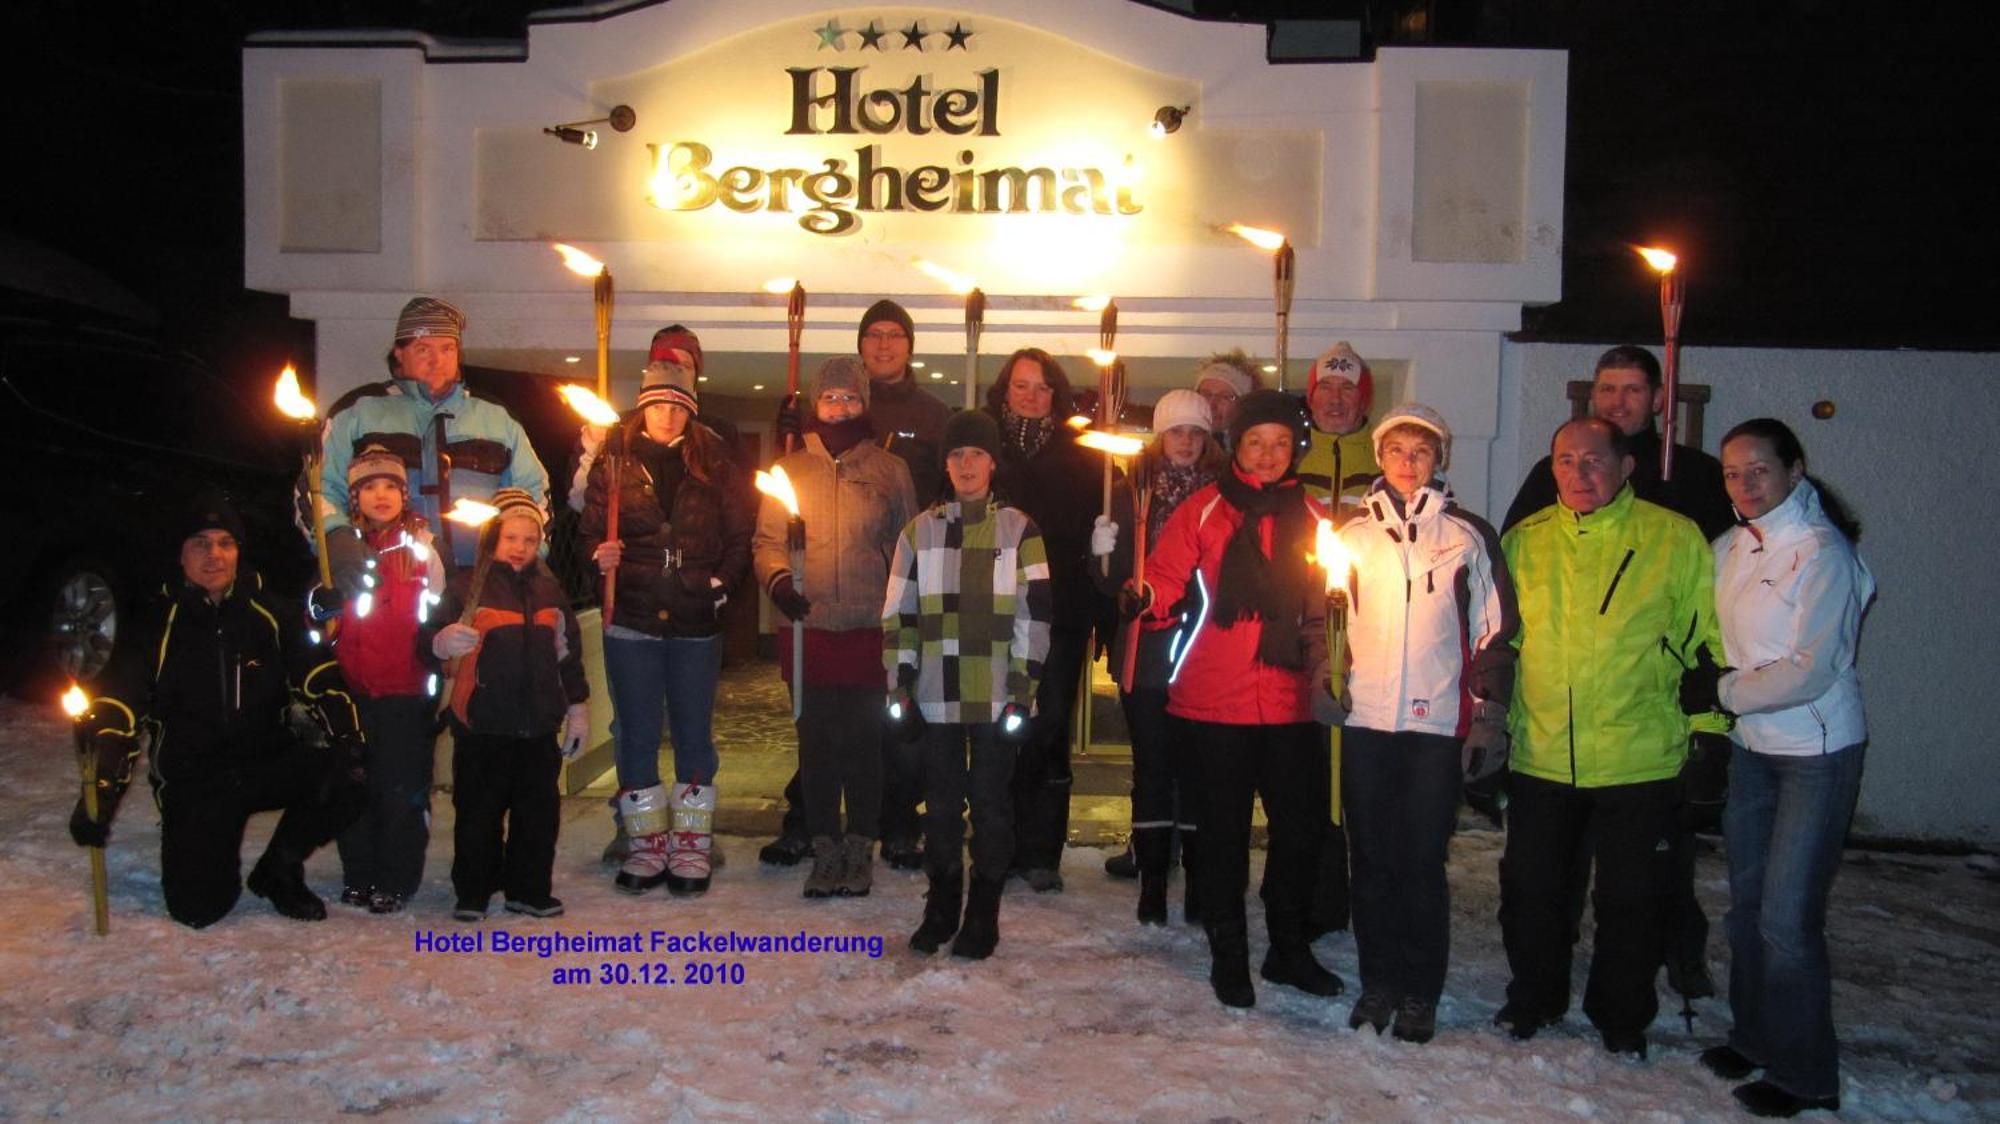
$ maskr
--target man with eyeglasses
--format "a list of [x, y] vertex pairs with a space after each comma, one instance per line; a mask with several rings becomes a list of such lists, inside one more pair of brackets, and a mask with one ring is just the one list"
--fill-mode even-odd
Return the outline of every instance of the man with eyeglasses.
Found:
[[1257, 380], [1247, 356], [1240, 350], [1212, 355], [1198, 367], [1193, 388], [1208, 404], [1214, 426], [1213, 433], [1227, 448], [1231, 423], [1235, 416], [1239, 399], [1257, 388]]

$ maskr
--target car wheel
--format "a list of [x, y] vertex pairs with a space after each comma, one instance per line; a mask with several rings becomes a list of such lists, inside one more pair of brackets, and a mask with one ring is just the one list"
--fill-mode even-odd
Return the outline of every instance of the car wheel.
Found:
[[45, 673], [80, 682], [89, 682], [102, 673], [110, 661], [117, 640], [121, 616], [115, 576], [110, 568], [94, 560], [74, 559], [56, 568], [48, 586], [46, 627], [44, 633]]

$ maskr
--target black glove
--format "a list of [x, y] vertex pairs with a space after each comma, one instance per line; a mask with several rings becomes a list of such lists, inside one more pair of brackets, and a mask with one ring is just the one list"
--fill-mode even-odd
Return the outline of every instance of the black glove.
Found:
[[375, 573], [376, 557], [358, 530], [350, 526], [337, 528], [326, 533], [326, 548], [330, 574], [334, 584], [341, 593], [349, 597], [356, 597], [372, 589], [376, 583]]
[[1488, 700], [1475, 701], [1472, 719], [1462, 749], [1462, 768], [1464, 783], [1475, 785], [1498, 773], [1509, 759], [1509, 738], [1506, 721], [1506, 708], [1499, 703]]
[[313, 721], [331, 742], [350, 741], [358, 745], [365, 742], [352, 696], [346, 691], [344, 681], [336, 663], [329, 660], [311, 669], [305, 678], [301, 693]]
[[773, 604], [788, 620], [801, 621], [807, 616], [811, 608], [811, 601], [797, 591], [791, 572], [780, 572], [772, 581], [768, 593]]
[[1010, 702], [1004, 705], [996, 722], [995, 737], [1001, 744], [1017, 748], [1026, 743], [1032, 730], [1032, 721], [1028, 708], [1018, 703]]
[[1684, 713], [1694, 715], [1712, 712], [1728, 713], [1719, 702], [1719, 680], [1722, 674], [1731, 669], [1719, 667], [1704, 644], [1696, 650], [1696, 665], [1685, 670], [1681, 678], [1679, 693], [1680, 706]]
[[1727, 735], [1696, 731], [1692, 736], [1688, 755], [1680, 775], [1683, 791], [1682, 821], [1690, 831], [1713, 830], [1719, 826], [1728, 791], [1728, 767], [1734, 744]]
[[324, 623], [339, 616], [346, 602], [346, 596], [338, 587], [315, 586], [308, 596], [307, 611], [309, 618], [316, 623]]
[[1464, 800], [1469, 807], [1487, 817], [1495, 830], [1503, 829], [1505, 825], [1505, 811], [1508, 805], [1508, 783], [1510, 772], [1503, 756], [1496, 771], [1481, 779], [1467, 782], [1463, 787]]
[[923, 737], [928, 725], [911, 691], [904, 686], [890, 695], [887, 710], [888, 716], [900, 740], [906, 743], [915, 743]]
[[1153, 599], [1153, 591], [1149, 585], [1135, 585], [1128, 582], [1118, 590], [1117, 601], [1118, 612], [1123, 619], [1130, 620], [1138, 618], [1151, 606]]
[[800, 409], [800, 394], [793, 392], [780, 400], [775, 419], [776, 438], [779, 448], [796, 447], [802, 444], [802, 431]]

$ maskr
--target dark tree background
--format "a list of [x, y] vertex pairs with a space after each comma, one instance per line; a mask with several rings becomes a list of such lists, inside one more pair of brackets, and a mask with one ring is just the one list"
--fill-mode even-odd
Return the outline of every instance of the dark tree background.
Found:
[[[1729, 0], [1359, 0], [1197, 3], [1204, 17], [1361, 19], [1370, 43], [1555, 47], [1571, 52], [1564, 300], [1525, 314], [1525, 336], [1564, 339], [1651, 338], [1658, 330], [1651, 280], [1629, 246], [1655, 240], [1681, 249], [1690, 275], [1688, 343], [1991, 349], [2000, 346], [1990, 262], [1996, 249], [1994, 198], [1985, 164], [1994, 145], [1997, 4], [1907, 2], [1860, 8], [1806, 0], [1749, 5]], [[519, 38], [536, 3], [520, 1], [200, 0], [134, 7], [16, 0], [0, 16], [9, 162], [2, 248], [19, 259], [26, 245], [52, 247], [103, 273], [157, 311], [161, 338], [206, 356], [228, 372], [261, 370], [310, 341], [310, 327], [285, 318], [283, 298], [243, 290], [240, 45], [246, 34], [265, 28], [408, 27], [452, 38]]]

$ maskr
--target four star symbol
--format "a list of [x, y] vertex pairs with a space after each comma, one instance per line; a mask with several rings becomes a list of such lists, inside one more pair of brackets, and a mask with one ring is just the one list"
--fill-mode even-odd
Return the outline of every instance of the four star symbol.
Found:
[[[962, 22], [956, 20], [950, 30], [934, 33], [924, 31], [920, 21], [913, 21], [908, 27], [893, 33], [902, 36], [902, 49], [923, 52], [925, 40], [932, 34], [942, 35], [948, 41], [944, 49], [969, 50], [969, 40], [976, 32], [963, 26]], [[844, 50], [843, 37], [851, 31], [840, 27], [836, 18], [830, 18], [825, 24], [812, 29], [817, 38], [817, 49], [832, 48], [837, 51]], [[877, 20], [871, 19], [865, 28], [851, 30], [862, 40], [856, 50], [874, 49], [883, 52], [882, 40], [893, 32], [888, 29], [879, 28]]]

